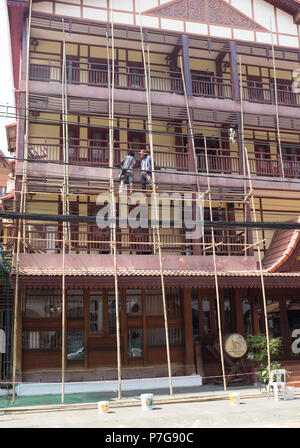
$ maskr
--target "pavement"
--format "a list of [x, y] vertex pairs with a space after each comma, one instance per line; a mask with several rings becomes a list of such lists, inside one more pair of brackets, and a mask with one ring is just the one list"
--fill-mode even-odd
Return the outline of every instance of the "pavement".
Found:
[[[295, 400], [283, 400], [282, 396], [277, 402], [273, 397], [267, 398], [264, 389], [255, 386], [249, 387], [233, 387], [224, 392], [223, 387], [213, 386], [202, 386], [200, 392], [194, 388], [190, 390], [184, 389], [176, 391], [172, 398], [167, 390], [154, 391], [154, 403], [152, 411], [142, 411], [138, 393], [132, 393], [120, 400], [110, 397], [110, 409], [108, 414], [98, 414], [97, 402], [85, 403], [71, 403], [63, 405], [31, 406], [0, 409], [0, 428], [112, 428], [116, 429], [133, 428], [195, 428], [300, 428], [300, 389], [295, 390]], [[234, 406], [230, 404], [229, 395], [231, 391], [239, 392], [241, 396], [240, 404]], [[105, 399], [102, 393], [101, 400]]]
[[138, 406], [111, 408], [108, 414], [99, 414], [97, 409], [85, 409], [44, 412], [38, 412], [6, 413], [0, 416], [0, 428], [99, 428], [114, 429], [115, 435], [119, 430], [129, 429], [126, 433], [130, 434], [130, 428], [167, 428], [180, 429], [189, 428], [193, 429], [202, 428], [300, 428], [300, 398], [286, 401], [263, 398], [241, 399], [240, 404], [232, 406], [228, 400], [204, 402], [166, 404], [162, 405], [154, 403], [153, 411], [143, 411]]

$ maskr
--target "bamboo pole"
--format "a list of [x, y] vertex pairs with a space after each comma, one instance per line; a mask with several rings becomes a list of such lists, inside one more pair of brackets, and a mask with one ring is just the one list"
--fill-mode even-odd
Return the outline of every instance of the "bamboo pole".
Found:
[[116, 327], [117, 349], [117, 360], [118, 382], [118, 399], [122, 399], [122, 385], [121, 362], [121, 352], [120, 329], [119, 295], [118, 277], [117, 258], [117, 246], [116, 223], [116, 205], [114, 181], [114, 173], [113, 169], [114, 165], [114, 96], [115, 74], [115, 61], [114, 30], [113, 5], [113, 0], [111, 0], [110, 20], [111, 38], [112, 64], [111, 77], [110, 73], [109, 36], [107, 32], [107, 50], [108, 72], [109, 111], [109, 156], [110, 178], [111, 214], [114, 219], [110, 226], [111, 232], [111, 253], [113, 254], [114, 268], [115, 306], [116, 304]]
[[272, 43], [272, 62], [273, 64], [274, 82], [275, 107], [276, 121], [277, 133], [278, 145], [280, 160], [282, 175], [283, 179], [285, 176], [283, 158], [282, 152], [281, 139], [280, 125], [279, 118], [278, 99], [277, 82], [277, 75], [275, 57], [274, 41], [273, 28], [271, 17], [270, 18], [271, 39]]
[[[25, 117], [24, 153], [24, 157], [22, 175], [22, 186], [20, 202], [20, 209], [21, 213], [25, 213], [26, 209], [27, 174], [28, 145], [29, 123], [29, 64], [30, 42], [31, 29], [32, 7], [32, 0], [30, 0], [29, 3], [28, 28], [27, 39], [27, 52], [25, 94], [25, 108], [26, 112]], [[26, 236], [25, 231], [25, 220], [19, 220], [18, 233], [15, 268], [16, 273], [16, 277], [14, 299], [14, 318], [13, 341], [13, 357], [12, 380], [13, 384], [12, 401], [13, 405], [15, 402], [16, 371], [17, 355], [17, 335], [18, 321], [19, 299], [19, 278], [20, 256], [21, 232], [21, 224], [23, 227], [23, 239], [24, 241]]]
[[[166, 300], [165, 285], [162, 258], [161, 243], [159, 227], [159, 212], [157, 200], [156, 181], [155, 171], [152, 171], [152, 183], [154, 204], [155, 220], [154, 230], [156, 238], [158, 252], [162, 293], [165, 334], [168, 370], [170, 395], [173, 396], [172, 370], [171, 363], [169, 338], [168, 323]], [[155, 165], [154, 151], [153, 144], [153, 133], [152, 114], [151, 91], [151, 66], [149, 46], [147, 42], [147, 61], [146, 58], [141, 13], [141, 7], [139, 8], [140, 30], [141, 40], [144, 68], [146, 92], [148, 121], [148, 128], [150, 152], [153, 168]]]

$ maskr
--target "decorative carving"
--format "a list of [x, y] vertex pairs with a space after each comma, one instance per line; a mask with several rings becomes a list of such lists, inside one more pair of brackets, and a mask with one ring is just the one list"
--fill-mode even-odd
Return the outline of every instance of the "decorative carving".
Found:
[[170, 4], [152, 9], [148, 13], [152, 15], [185, 19], [196, 20], [213, 24], [235, 26], [264, 31], [264, 28], [245, 16], [223, 0], [176, 0]]

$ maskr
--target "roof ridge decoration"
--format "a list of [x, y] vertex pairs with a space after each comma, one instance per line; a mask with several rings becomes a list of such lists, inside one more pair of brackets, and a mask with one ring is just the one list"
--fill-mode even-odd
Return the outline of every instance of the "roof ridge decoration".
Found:
[[224, 0], [173, 0], [163, 5], [143, 12], [143, 15], [149, 15], [177, 19], [184, 19], [208, 23], [218, 25], [239, 27], [261, 31], [269, 31], [231, 5]]

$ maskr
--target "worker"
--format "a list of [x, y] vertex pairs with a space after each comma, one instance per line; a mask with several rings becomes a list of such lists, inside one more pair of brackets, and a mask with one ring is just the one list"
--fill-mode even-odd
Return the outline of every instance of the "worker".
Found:
[[152, 164], [150, 155], [147, 155], [147, 153], [145, 150], [141, 150], [140, 153], [141, 162], [140, 166], [141, 172], [141, 180], [142, 188], [145, 190], [148, 184], [152, 189]]
[[121, 171], [119, 176], [120, 182], [120, 190], [118, 191], [122, 192], [124, 184], [128, 184], [129, 182], [130, 190], [130, 194], [132, 194], [133, 190], [133, 174], [132, 170], [135, 165], [136, 161], [135, 160], [135, 153], [131, 150], [129, 153], [124, 159], [121, 163]]

